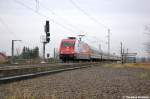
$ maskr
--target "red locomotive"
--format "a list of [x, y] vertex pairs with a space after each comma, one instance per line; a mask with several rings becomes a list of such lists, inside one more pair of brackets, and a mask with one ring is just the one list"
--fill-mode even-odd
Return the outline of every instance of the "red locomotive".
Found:
[[61, 43], [59, 53], [60, 59], [65, 60], [69, 60], [74, 59], [75, 55], [75, 49], [74, 51], [75, 47], [75, 42], [76, 42], [75, 38], [71, 38], [69, 39], [63, 39]]

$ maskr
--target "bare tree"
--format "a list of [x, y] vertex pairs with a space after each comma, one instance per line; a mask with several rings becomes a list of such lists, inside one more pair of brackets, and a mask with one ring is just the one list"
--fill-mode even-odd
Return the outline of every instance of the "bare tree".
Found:
[[148, 37], [148, 41], [144, 43], [145, 49], [145, 50], [147, 53], [148, 57], [150, 57], [150, 24], [148, 25], [146, 25], [145, 28], [145, 33], [144, 34]]

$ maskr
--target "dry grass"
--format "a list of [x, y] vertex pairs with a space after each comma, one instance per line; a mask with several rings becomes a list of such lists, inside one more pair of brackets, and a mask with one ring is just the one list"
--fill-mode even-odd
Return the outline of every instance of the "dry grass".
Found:
[[148, 79], [149, 77], [149, 73], [147, 72], [142, 72], [143, 73], [139, 73], [137, 76], [138, 78], [143, 79]]
[[138, 68], [149, 69], [150, 71], [150, 63], [127, 63], [125, 64], [114, 64], [110, 65], [113, 67], [120, 68], [128, 67], [131, 68]]

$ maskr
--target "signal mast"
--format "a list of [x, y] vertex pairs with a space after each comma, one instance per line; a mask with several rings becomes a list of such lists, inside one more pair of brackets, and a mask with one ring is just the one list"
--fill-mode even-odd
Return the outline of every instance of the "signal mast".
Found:
[[42, 41], [43, 45], [43, 59], [42, 63], [45, 63], [45, 45], [50, 42], [50, 35], [49, 22], [50, 21], [46, 20], [46, 24], [45, 24], [44, 28], [46, 35], [44, 37], [46, 38]]

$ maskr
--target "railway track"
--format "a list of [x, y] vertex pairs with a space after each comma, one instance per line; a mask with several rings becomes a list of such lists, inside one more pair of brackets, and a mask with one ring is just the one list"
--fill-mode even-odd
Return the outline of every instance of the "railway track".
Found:
[[[93, 66], [91, 65], [95, 65], [98, 63], [82, 63], [78, 64], [68, 64], [70, 65], [65, 64], [61, 64], [61, 66], [59, 63], [59, 66], [54, 68], [54, 66], [52, 67], [51, 65], [49, 69], [45, 70], [38, 71], [37, 67], [36, 69], [34, 66], [35, 70], [33, 70], [33, 72], [29, 71], [31, 72], [22, 73], [21, 75], [21, 73], [19, 74], [15, 73], [17, 74], [6, 74], [2, 76], [0, 76], [0, 84], [3, 84], [17, 81], [21, 80], [28, 79], [41, 76], [44, 75], [52, 74], [60, 72], [67, 71], [71, 70], [85, 68]], [[10, 71], [13, 71], [13, 69], [7, 69], [9, 70], [5, 69], [7, 70], [3, 70], [3, 72], [5, 71], [6, 73]], [[20, 69], [14, 69], [14, 73], [15, 71], [17, 72], [22, 70]], [[28, 68], [29, 70], [31, 69], [29, 68]], [[46, 67], [41, 67], [44, 68]], [[1, 69], [0, 71], [1, 73]], [[37, 70], [37, 71], [34, 71], [36, 70]]]

